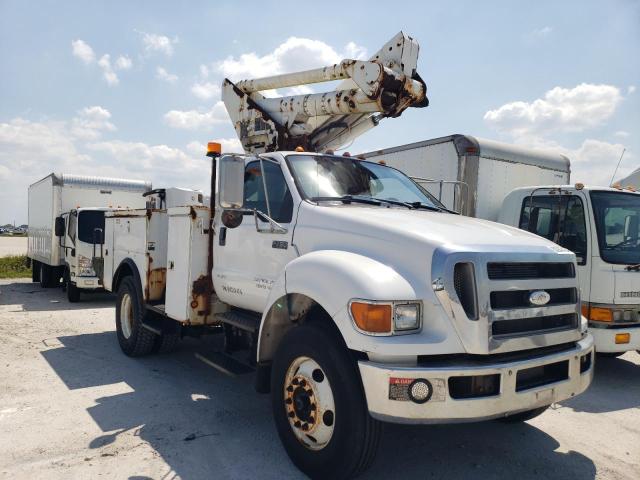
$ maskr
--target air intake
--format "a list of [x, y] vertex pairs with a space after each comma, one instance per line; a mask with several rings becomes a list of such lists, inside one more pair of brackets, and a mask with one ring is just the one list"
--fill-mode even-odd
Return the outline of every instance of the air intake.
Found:
[[464, 263], [457, 263], [454, 268], [454, 287], [459, 300], [467, 316], [471, 320], [478, 320], [478, 311], [475, 276], [473, 263], [466, 262]]

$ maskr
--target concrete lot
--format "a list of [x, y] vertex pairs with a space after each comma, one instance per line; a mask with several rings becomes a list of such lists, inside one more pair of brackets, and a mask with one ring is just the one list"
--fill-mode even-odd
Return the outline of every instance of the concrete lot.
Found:
[[0, 236], [0, 257], [11, 255], [22, 255], [27, 253], [27, 246], [28, 238], [26, 237]]
[[[217, 339], [185, 341], [176, 353], [130, 360], [120, 352], [114, 332], [113, 298], [106, 294], [88, 296], [80, 304], [70, 305], [59, 290], [44, 290], [26, 280], [0, 280], [0, 478], [115, 478], [119, 479], [174, 478], [301, 478], [280, 445], [271, 417], [269, 398], [253, 392], [252, 376], [229, 378], [197, 360], [193, 353], [215, 346]], [[363, 478], [490, 478], [640, 479], [640, 355], [630, 352], [620, 359], [598, 359], [595, 382], [586, 394], [557, 406], [531, 422], [514, 426], [495, 422], [460, 425], [418, 427], [387, 425], [375, 466]], [[196, 439], [186, 441], [192, 433]]]

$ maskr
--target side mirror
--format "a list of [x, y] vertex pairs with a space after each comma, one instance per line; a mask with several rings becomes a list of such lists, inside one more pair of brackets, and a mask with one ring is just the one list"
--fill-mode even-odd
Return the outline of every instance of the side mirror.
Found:
[[59, 237], [63, 237], [65, 234], [65, 223], [64, 218], [60, 216], [61, 217], [56, 217], [55, 222], [54, 231], [55, 229], [55, 236]]
[[242, 209], [244, 202], [244, 181], [245, 169], [244, 158], [231, 155], [225, 155], [220, 158], [219, 163], [219, 205], [224, 209]]
[[629, 239], [633, 240], [638, 238], [639, 230], [639, 222], [638, 215], [629, 215], [625, 217], [624, 228], [624, 239]]

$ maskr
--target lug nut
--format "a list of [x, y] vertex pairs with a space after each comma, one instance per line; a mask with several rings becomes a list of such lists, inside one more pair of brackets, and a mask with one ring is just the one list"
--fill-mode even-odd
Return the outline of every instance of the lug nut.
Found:
[[287, 386], [286, 390], [288, 391], [286, 392], [293, 392], [294, 389], [292, 385], [288, 385], [290, 386]]
[[300, 381], [300, 386], [305, 387], [307, 383], [304, 379]]
[[290, 412], [289, 412], [288, 416], [291, 418], [295, 417], [295, 413], [296, 412], [292, 411]]
[[301, 423], [298, 419], [295, 423], [294, 421], [294, 425], [296, 428], [300, 428], [301, 427]]
[[310, 405], [310, 409], [313, 411], [315, 411], [317, 407], [316, 408], [316, 404], [313, 403]]
[[309, 430], [309, 425], [306, 423], [302, 425], [302, 430], [307, 431]]
[[285, 401], [286, 404], [292, 404], [293, 402], [294, 401], [290, 398], [286, 398]]

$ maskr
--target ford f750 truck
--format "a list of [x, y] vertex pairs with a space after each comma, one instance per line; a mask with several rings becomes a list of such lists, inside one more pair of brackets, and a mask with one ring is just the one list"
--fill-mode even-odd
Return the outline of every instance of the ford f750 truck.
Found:
[[[209, 144], [213, 162], [210, 203], [206, 205], [200, 197], [178, 195], [170, 188], [149, 193], [147, 209], [112, 211], [105, 216], [104, 287], [118, 293], [115, 318], [119, 347], [130, 357], [173, 348], [181, 336], [218, 332], [224, 335], [224, 351], [202, 357], [221, 371], [237, 372], [242, 353], [247, 352], [258, 392], [270, 393], [275, 425], [287, 453], [297, 467], [314, 478], [348, 478], [370, 466], [379, 441], [381, 421], [418, 424], [504, 419], [522, 421], [540, 414], [553, 403], [581, 394], [593, 377], [593, 341], [581, 319], [575, 253], [523, 230], [451, 213], [427, 191], [398, 170], [372, 162], [325, 152], [378, 123], [372, 111], [395, 117], [408, 107], [426, 105], [424, 84], [415, 71], [418, 43], [399, 33], [368, 62], [346, 61], [325, 69], [236, 83], [225, 81], [224, 100], [248, 154], [219, 156], [219, 145]], [[350, 82], [334, 93], [266, 100], [257, 91], [337, 78]], [[295, 140], [300, 148], [285, 150]], [[321, 109], [326, 118], [315, 118]]]

